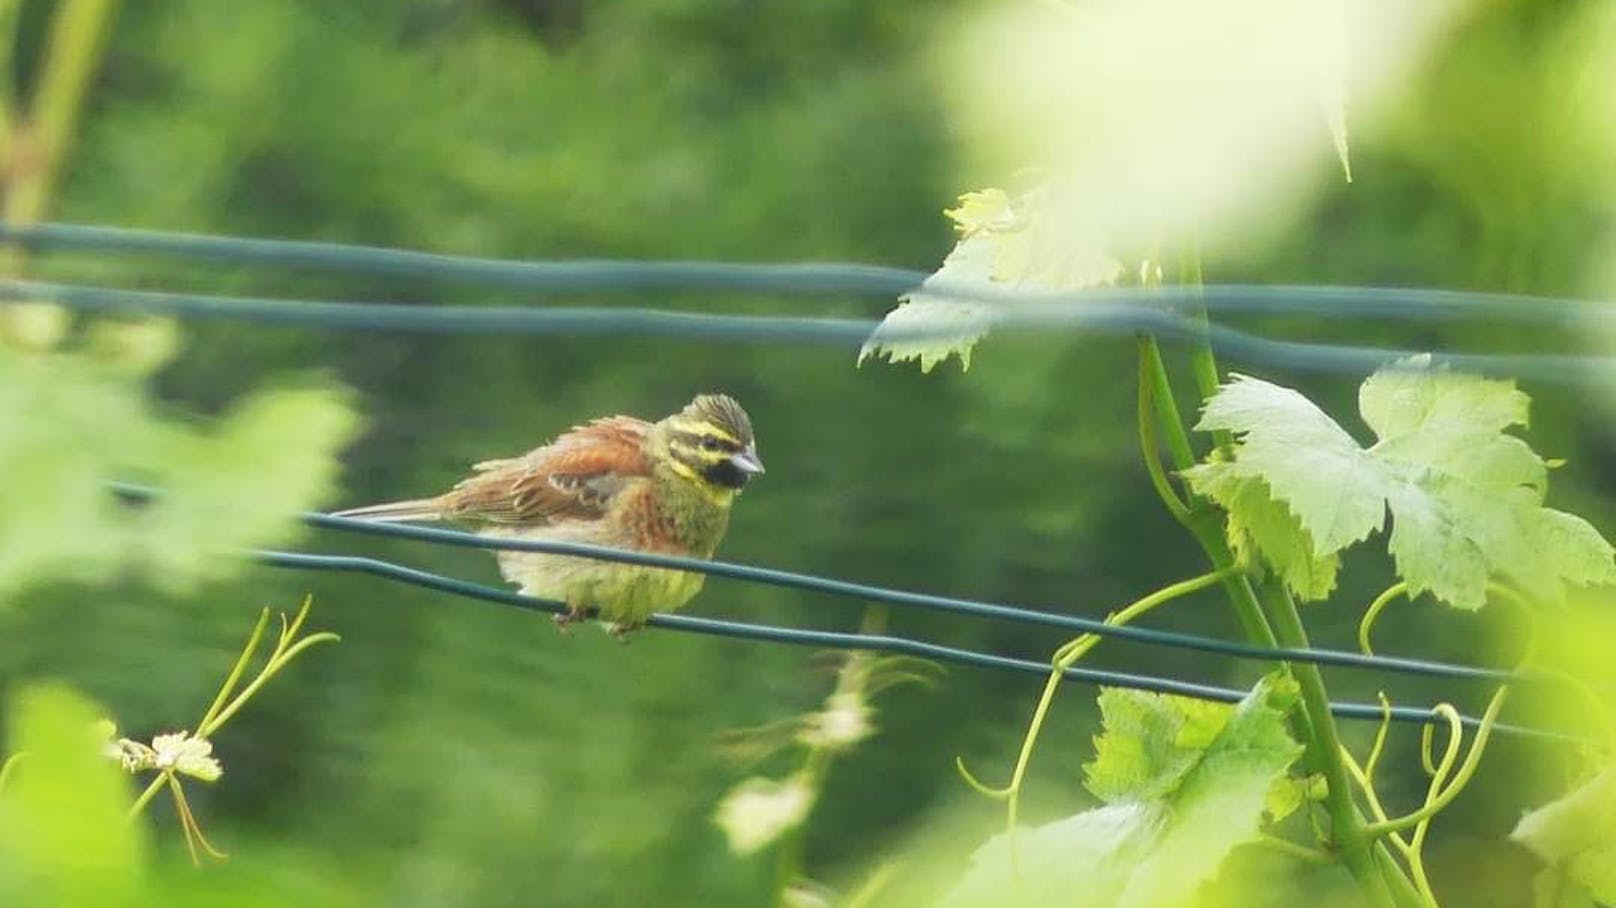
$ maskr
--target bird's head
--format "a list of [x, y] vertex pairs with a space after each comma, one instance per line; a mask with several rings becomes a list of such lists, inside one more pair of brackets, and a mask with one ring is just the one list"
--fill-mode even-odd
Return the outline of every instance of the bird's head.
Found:
[[744, 409], [731, 397], [719, 394], [704, 394], [696, 397], [682, 410], [664, 419], [658, 424], [659, 448], [665, 449], [667, 463], [676, 474], [724, 497], [742, 489], [753, 476], [765, 472], [758, 455], [750, 420]]

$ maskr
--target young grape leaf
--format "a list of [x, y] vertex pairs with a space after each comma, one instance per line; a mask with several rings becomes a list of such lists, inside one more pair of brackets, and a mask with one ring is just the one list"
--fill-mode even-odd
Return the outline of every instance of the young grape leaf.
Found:
[[[1412, 595], [1427, 591], [1460, 608], [1482, 606], [1488, 579], [1500, 576], [1545, 601], [1560, 601], [1566, 586], [1616, 581], [1616, 564], [1610, 544], [1582, 518], [1544, 507], [1548, 466], [1524, 441], [1504, 431], [1526, 423], [1528, 398], [1511, 383], [1433, 368], [1428, 357], [1415, 357], [1376, 372], [1360, 387], [1359, 410], [1379, 441], [1366, 448], [1298, 392], [1247, 376], [1236, 376], [1208, 402], [1197, 429], [1232, 431], [1238, 438], [1231, 458], [1200, 464], [1184, 473], [1193, 490], [1219, 502], [1229, 513], [1232, 545], [1255, 547], [1300, 596], [1329, 588], [1317, 579], [1326, 559], [1383, 528], [1388, 507], [1394, 520], [1388, 547]], [[1243, 483], [1264, 482], [1272, 496], [1294, 515], [1304, 535], [1284, 534], [1266, 501]]]
[[900, 298], [900, 305], [891, 311], [875, 329], [861, 349], [858, 361], [860, 365], [870, 357], [884, 357], [893, 363], [917, 359], [924, 374], [953, 355], [959, 355], [964, 369], [969, 369], [971, 353], [975, 345], [992, 327], [994, 316], [990, 305], [952, 295], [933, 292], [939, 285], [954, 288], [986, 283], [989, 279], [995, 254], [992, 241], [984, 236], [972, 236], [961, 240], [948, 255], [939, 271], [926, 279], [919, 288]]
[[1572, 905], [1616, 902], [1616, 769], [1607, 769], [1564, 797], [1525, 815], [1510, 836], [1548, 864], [1538, 880], [1539, 893], [1547, 898], [1538, 902], [1559, 908]]
[[1269, 485], [1260, 478], [1236, 473], [1226, 462], [1212, 462], [1194, 468], [1198, 471], [1197, 491], [1218, 503], [1227, 513], [1227, 533], [1231, 548], [1242, 566], [1259, 570], [1265, 563], [1271, 565], [1285, 584], [1300, 599], [1310, 601], [1326, 598], [1334, 588], [1339, 568], [1339, 558], [1335, 553], [1319, 557], [1315, 552], [1313, 538], [1286, 504], [1275, 499]]
[[861, 348], [858, 364], [871, 357], [884, 357], [891, 362], [917, 360], [924, 373], [956, 354], [968, 370], [973, 347], [993, 326], [996, 316], [990, 303], [969, 298], [970, 287], [997, 284], [1040, 290], [1078, 289], [1113, 283], [1121, 273], [1121, 265], [1098, 250], [1096, 244], [1052, 231], [1053, 221], [1039, 213], [1046, 203], [1043, 191], [1035, 190], [1014, 198], [998, 188], [961, 195], [958, 207], [947, 211], [962, 237], [945, 259], [941, 268], [899, 301]]
[[1011, 863], [1009, 841], [1001, 834], [976, 852], [964, 877], [944, 898], [946, 908], [1068, 904], [1081, 892], [1083, 905], [1093, 908], [1175, 908], [1192, 904], [1198, 888], [1215, 874], [1231, 849], [1255, 837], [1271, 792], [1302, 749], [1287, 733], [1284, 716], [1295, 697], [1293, 683], [1279, 675], [1262, 680], [1237, 706], [1207, 704], [1175, 697], [1108, 690], [1101, 697], [1106, 729], [1097, 741], [1098, 757], [1087, 769], [1089, 787], [1109, 804], [1034, 829], [1018, 831], [1019, 875]]

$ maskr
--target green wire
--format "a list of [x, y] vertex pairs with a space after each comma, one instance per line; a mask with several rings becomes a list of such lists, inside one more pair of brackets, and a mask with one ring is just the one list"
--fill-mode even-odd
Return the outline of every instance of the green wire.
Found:
[[[659, 613], [648, 617], [647, 626], [680, 631], [796, 645], [888, 652], [1007, 672], [1048, 676], [1050, 663], [989, 654], [897, 636], [820, 631], [744, 623], [688, 615]], [[459, 596], [553, 614], [567, 610], [565, 603], [523, 595], [370, 558], [258, 550], [251, 554], [262, 564], [290, 569], [361, 573]], [[1067, 680], [1231, 703], [1246, 697], [1246, 691], [1140, 675], [1075, 667], [1065, 669]], [[1377, 703], [1331, 703], [1331, 713], [1344, 718], [1381, 721], [1388, 715], [1394, 721], [1428, 724], [1444, 721], [1435, 710], [1393, 706], [1389, 711]], [[1583, 743], [1585, 739], [1575, 735], [1521, 726], [1493, 724], [1493, 732], [1556, 742]], [[1480, 720], [1463, 715], [1460, 720], [1468, 727], [1479, 727]]]

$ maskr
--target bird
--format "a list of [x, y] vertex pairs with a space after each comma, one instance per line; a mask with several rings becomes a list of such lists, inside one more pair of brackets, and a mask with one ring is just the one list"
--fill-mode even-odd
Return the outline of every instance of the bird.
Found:
[[[462, 522], [488, 537], [592, 544], [634, 551], [711, 559], [727, 530], [732, 504], [752, 478], [765, 472], [748, 414], [736, 400], [724, 394], [699, 394], [680, 410], [654, 423], [619, 414], [581, 424], [521, 456], [476, 463], [471, 474], [440, 495], [342, 510], [334, 515], [373, 522]], [[564, 634], [575, 621], [596, 619], [619, 640], [641, 627], [653, 613], [675, 611], [694, 597], [703, 586], [703, 574], [530, 551], [498, 551], [500, 573], [525, 594], [564, 602], [568, 608], [554, 617]]]

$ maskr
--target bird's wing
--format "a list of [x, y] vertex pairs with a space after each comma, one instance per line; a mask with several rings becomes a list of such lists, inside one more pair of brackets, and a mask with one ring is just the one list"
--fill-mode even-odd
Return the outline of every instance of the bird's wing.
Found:
[[650, 476], [651, 465], [642, 448], [650, 424], [638, 419], [618, 416], [601, 419], [573, 429], [549, 444], [518, 458], [489, 461], [476, 465], [476, 474], [460, 482], [443, 499], [447, 515], [510, 524], [550, 523], [562, 519], [589, 519], [603, 517], [617, 494], [636, 479]]

